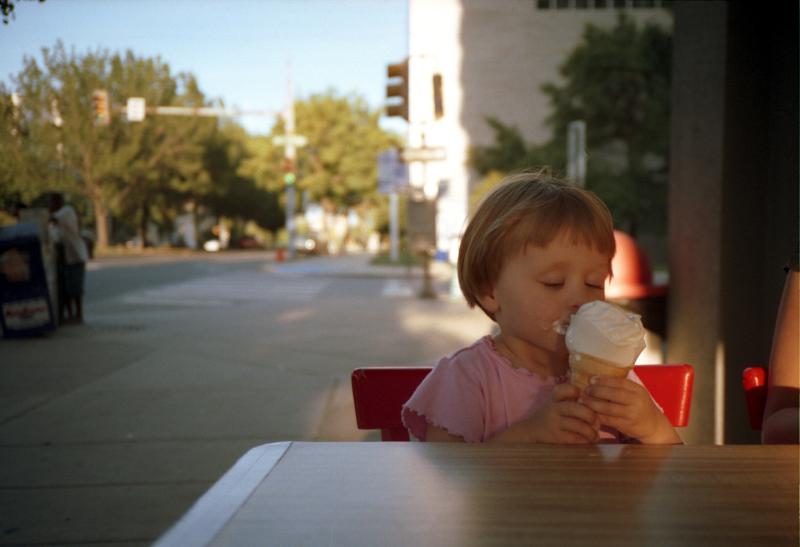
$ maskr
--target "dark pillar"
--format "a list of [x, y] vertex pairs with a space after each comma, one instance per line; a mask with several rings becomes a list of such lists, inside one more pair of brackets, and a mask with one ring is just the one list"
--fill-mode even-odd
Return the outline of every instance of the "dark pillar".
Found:
[[757, 442], [758, 435], [749, 431], [741, 386], [741, 370], [752, 362], [767, 365], [775, 316], [783, 282], [782, 267], [798, 237], [798, 3], [767, 5], [756, 1], [724, 2], [675, 2], [671, 164], [669, 211], [670, 290], [667, 361], [693, 363], [697, 372], [691, 423], [684, 436], [688, 442]]

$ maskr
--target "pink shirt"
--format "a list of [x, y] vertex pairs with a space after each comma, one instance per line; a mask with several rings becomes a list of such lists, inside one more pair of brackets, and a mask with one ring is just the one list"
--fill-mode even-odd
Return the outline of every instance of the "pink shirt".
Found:
[[[461, 437], [467, 442], [484, 442], [514, 424], [532, 416], [549, 401], [555, 385], [567, 381], [567, 376], [546, 378], [525, 369], [513, 367], [507, 359], [497, 352], [490, 336], [485, 336], [470, 346], [442, 359], [418, 387], [411, 397], [403, 406], [401, 415], [403, 424], [413, 436], [424, 442], [428, 423]], [[621, 442], [628, 439], [611, 429], [600, 431], [601, 441]], [[631, 370], [629, 379], [642, 384]]]

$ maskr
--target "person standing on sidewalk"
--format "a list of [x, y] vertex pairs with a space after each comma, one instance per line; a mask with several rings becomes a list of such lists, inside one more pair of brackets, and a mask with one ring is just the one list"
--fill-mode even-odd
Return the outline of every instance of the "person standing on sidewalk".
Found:
[[58, 268], [59, 302], [59, 321], [83, 323], [82, 306], [82, 298], [84, 290], [85, 265], [89, 257], [87, 247], [81, 235], [77, 214], [71, 205], [65, 204], [63, 194], [54, 192], [50, 197], [49, 209], [51, 214], [50, 219], [54, 228]]

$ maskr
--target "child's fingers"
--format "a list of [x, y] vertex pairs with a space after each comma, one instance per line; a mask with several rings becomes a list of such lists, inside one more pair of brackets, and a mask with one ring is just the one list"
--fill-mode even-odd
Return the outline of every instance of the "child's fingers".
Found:
[[575, 402], [565, 402], [559, 406], [559, 412], [562, 416], [561, 429], [575, 433], [581, 436], [588, 442], [596, 442], [598, 434], [599, 422], [597, 414], [590, 408], [582, 404]]
[[595, 386], [601, 386], [617, 388], [631, 391], [635, 391], [639, 387], [638, 384], [626, 378], [597, 375], [590, 378], [590, 387]]
[[587, 406], [577, 402], [569, 401], [558, 405], [559, 412], [562, 416], [579, 419], [588, 424], [594, 423], [596, 419], [596, 412]]
[[602, 415], [598, 417], [600, 422], [603, 426], [606, 426], [623, 432], [629, 428], [631, 424], [630, 420], [628, 418], [624, 417], [606, 415]]
[[565, 417], [561, 424], [561, 429], [570, 436], [569, 434], [576, 435], [580, 438], [579, 442], [584, 443], [592, 443], [596, 442], [598, 435], [598, 431], [582, 419], [571, 417]]
[[584, 395], [596, 399], [601, 399], [627, 405], [631, 404], [638, 398], [638, 393], [634, 390], [628, 388], [627, 386], [621, 387], [613, 385], [599, 384], [588, 385], [584, 390]]
[[628, 416], [630, 405], [623, 404], [609, 400], [596, 398], [587, 396], [580, 399], [581, 403], [593, 411], [597, 414], [605, 416], [621, 417]]
[[580, 389], [568, 383], [559, 384], [554, 387], [552, 396], [555, 401], [559, 402], [563, 401], [576, 400], [580, 395]]

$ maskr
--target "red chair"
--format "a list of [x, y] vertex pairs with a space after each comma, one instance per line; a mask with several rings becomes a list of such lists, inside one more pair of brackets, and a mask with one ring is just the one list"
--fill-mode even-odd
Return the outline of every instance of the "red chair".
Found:
[[[380, 429], [382, 441], [409, 441], [409, 436], [401, 422], [400, 412], [402, 406], [429, 372], [432, 367], [367, 367], [354, 370], [351, 376], [352, 388], [358, 429], [367, 430]], [[656, 402], [660, 404], [673, 426], [684, 427], [688, 424], [691, 405], [694, 375], [693, 366], [686, 364], [679, 365], [640, 365], [635, 367], [635, 371]]]
[[763, 417], [767, 395], [767, 371], [763, 367], [757, 366], [753, 366], [744, 369], [742, 376], [742, 381], [746, 402], [749, 421], [751, 429], [758, 431], [762, 430]]

